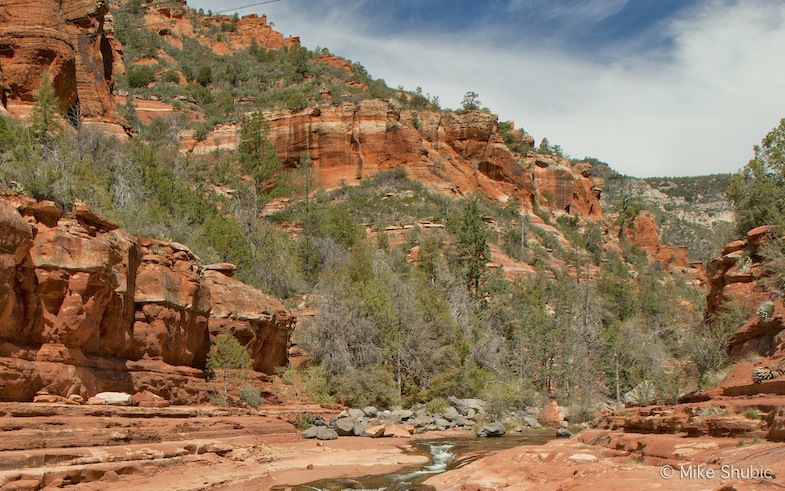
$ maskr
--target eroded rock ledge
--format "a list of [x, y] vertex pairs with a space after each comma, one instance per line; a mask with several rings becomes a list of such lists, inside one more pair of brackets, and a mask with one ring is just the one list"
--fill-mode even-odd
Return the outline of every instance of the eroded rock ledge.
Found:
[[147, 389], [176, 403], [194, 403], [206, 401], [208, 388], [203, 374], [211, 336], [228, 329], [249, 349], [255, 370], [268, 373], [287, 362], [287, 351], [297, 318], [274, 299], [232, 277], [232, 265], [200, 266], [198, 259], [185, 245], [134, 236], [79, 204], [67, 215], [53, 202], [37, 202], [24, 196], [0, 195], [0, 401], [30, 401], [40, 389], [65, 397], [75, 393], [85, 398], [102, 391], [140, 392]]

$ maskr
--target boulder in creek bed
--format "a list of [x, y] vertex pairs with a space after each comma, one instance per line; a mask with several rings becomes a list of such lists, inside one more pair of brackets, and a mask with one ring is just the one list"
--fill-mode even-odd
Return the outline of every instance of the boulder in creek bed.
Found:
[[355, 421], [350, 417], [345, 417], [337, 419], [334, 423], [334, 429], [339, 436], [350, 436], [354, 435]]
[[478, 437], [499, 437], [505, 434], [505, 429], [503, 423], [495, 422], [482, 426], [478, 428], [476, 433]]

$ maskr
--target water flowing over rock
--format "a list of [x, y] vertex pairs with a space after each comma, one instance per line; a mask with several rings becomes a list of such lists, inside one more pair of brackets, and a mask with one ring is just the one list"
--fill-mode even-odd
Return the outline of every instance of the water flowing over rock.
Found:
[[203, 374], [211, 337], [225, 330], [233, 333], [249, 350], [255, 370], [269, 373], [286, 362], [290, 338], [296, 319], [277, 301], [223, 273], [231, 268], [203, 269], [194, 254], [182, 244], [135, 237], [79, 204], [71, 216], [61, 215], [55, 204], [17, 196], [2, 196], [0, 202], [0, 311], [4, 315], [0, 328], [0, 400], [30, 401], [39, 390], [65, 397], [76, 394], [85, 399], [104, 391], [135, 393], [147, 390], [174, 403], [206, 401], [208, 388]]

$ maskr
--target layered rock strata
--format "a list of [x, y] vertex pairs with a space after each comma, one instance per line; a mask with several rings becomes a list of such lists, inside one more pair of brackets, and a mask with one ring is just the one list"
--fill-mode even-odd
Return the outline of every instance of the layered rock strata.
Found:
[[[393, 103], [377, 99], [309, 108], [299, 111], [266, 111], [264, 115], [271, 127], [269, 138], [277, 147], [279, 157], [291, 168], [303, 153], [311, 154], [320, 184], [328, 189], [338, 187], [343, 183], [354, 184], [378, 172], [403, 167], [412, 178], [425, 183], [433, 190], [459, 196], [481, 193], [495, 200], [505, 202], [514, 197], [528, 210], [541, 206], [560, 212], [597, 219], [603, 217], [599, 199], [604, 183], [601, 178], [592, 176], [590, 163], [573, 163], [557, 156], [534, 154], [524, 156], [510, 151], [498, 131], [497, 116], [484, 111], [445, 112], [403, 110]], [[239, 136], [239, 126], [223, 124], [199, 143], [189, 134], [182, 135], [183, 151], [198, 153], [235, 149]]]
[[139, 392], [147, 389], [176, 403], [204, 401], [207, 389], [203, 373], [211, 337], [225, 330], [233, 333], [249, 349], [255, 370], [271, 373], [275, 367], [286, 363], [290, 335], [297, 320], [279, 302], [230, 277], [234, 269], [230, 265], [200, 266], [197, 257], [182, 244], [135, 237], [79, 204], [67, 215], [52, 202], [39, 202], [19, 196], [4, 196], [0, 200], [0, 400], [29, 401], [40, 390], [65, 397], [76, 393], [86, 399], [101, 391]]
[[85, 123], [100, 126], [104, 131], [121, 136], [125, 135], [112, 95], [116, 69], [122, 57], [122, 48], [113, 36], [113, 22], [105, 0], [9, 0], [0, 5], [0, 62], [4, 79], [1, 105], [12, 115], [23, 119], [30, 115], [35, 96], [46, 78], [53, 85], [61, 113], [73, 124]]

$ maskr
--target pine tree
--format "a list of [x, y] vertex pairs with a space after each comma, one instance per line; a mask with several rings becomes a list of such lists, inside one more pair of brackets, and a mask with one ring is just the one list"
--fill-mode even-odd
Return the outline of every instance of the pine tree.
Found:
[[785, 119], [782, 119], [777, 127], [771, 130], [762, 141], [760, 146], [754, 146], [755, 156], [743, 169], [733, 176], [727, 191], [728, 197], [733, 204], [736, 215], [738, 233], [744, 234], [751, 229], [763, 224], [785, 226]]
[[247, 377], [248, 373], [252, 371], [252, 363], [248, 352], [232, 334], [228, 333], [222, 333], [217, 336], [208, 355], [207, 364], [207, 368], [214, 379], [220, 379], [222, 382], [224, 398], [228, 396], [228, 388], [230, 379], [243, 379]]
[[53, 132], [59, 128], [58, 122], [59, 114], [59, 102], [56, 96], [54, 89], [49, 80], [48, 75], [44, 74], [39, 91], [34, 96], [35, 103], [31, 117], [31, 129], [34, 135], [40, 139]]
[[478, 293], [481, 281], [487, 270], [487, 264], [490, 259], [490, 249], [487, 243], [489, 232], [483, 220], [476, 200], [467, 201], [462, 214], [458, 219], [458, 224], [456, 233], [458, 241], [457, 246], [457, 259], [465, 278], [467, 287]]

